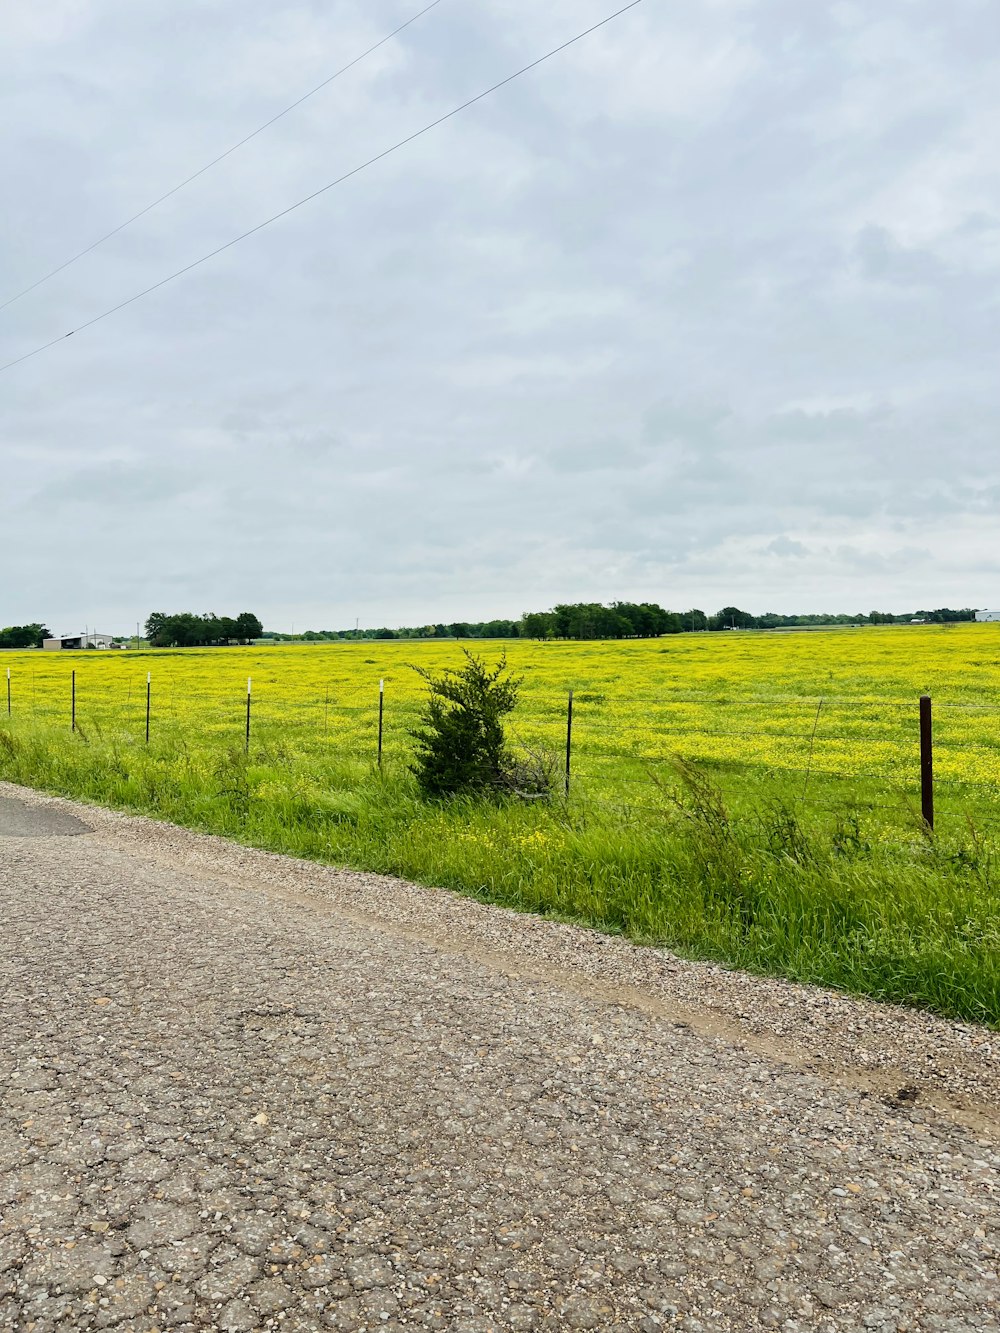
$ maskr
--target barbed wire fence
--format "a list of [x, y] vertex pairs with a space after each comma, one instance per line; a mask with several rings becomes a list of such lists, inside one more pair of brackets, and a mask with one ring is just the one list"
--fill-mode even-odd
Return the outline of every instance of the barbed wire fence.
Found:
[[[790, 800], [795, 807], [841, 813], [847, 805], [911, 819], [916, 811], [925, 831], [933, 831], [941, 801], [958, 796], [994, 805], [1000, 801], [1000, 724], [1000, 703], [919, 699], [669, 691], [658, 704], [644, 702], [642, 739], [628, 741], [625, 713], [615, 722], [615, 707], [628, 703], [600, 691], [570, 690], [561, 696], [531, 697], [537, 711], [511, 728], [513, 742], [524, 751], [545, 751], [557, 776], [558, 795], [578, 809], [663, 814], [665, 781], [676, 776], [678, 760], [724, 769], [730, 790], [740, 777], [800, 783]], [[33, 671], [21, 673], [6, 668], [6, 721], [13, 725], [22, 717], [81, 742], [113, 732], [152, 749], [162, 742], [230, 744], [251, 757], [256, 742], [261, 757], [295, 758], [293, 742], [327, 747], [332, 755], [368, 763], [383, 771], [410, 763], [410, 738], [422, 704], [410, 694], [393, 697], [384, 677], [348, 690], [327, 685], [315, 696], [282, 692], [279, 678], [247, 679], [245, 697], [234, 689], [231, 703], [188, 679], [181, 698], [176, 674], [166, 673], [161, 688], [153, 671], [109, 681], [75, 667], [40, 691]], [[711, 725], [695, 725], [694, 709], [713, 718]], [[757, 725], [746, 726], [746, 710], [752, 710]], [[723, 725], [735, 710], [738, 725]]]

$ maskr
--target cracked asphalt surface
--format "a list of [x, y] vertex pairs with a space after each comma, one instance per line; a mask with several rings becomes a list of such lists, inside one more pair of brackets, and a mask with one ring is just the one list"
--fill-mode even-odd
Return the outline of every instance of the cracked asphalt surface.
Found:
[[[908, 1096], [884, 1098], [847, 1072], [811, 1069], [737, 1026], [714, 1035], [642, 1003], [614, 969], [665, 959], [667, 988], [702, 967], [615, 941], [605, 981], [594, 977], [599, 936], [410, 886], [384, 879], [311, 867], [147, 822], [6, 790], [0, 801], [0, 1328], [15, 1330], [317, 1329], [592, 1330], [997, 1330], [998, 1153], [990, 1106], [971, 1121]], [[911, 1015], [833, 996], [830, 1009], [866, 1031], [880, 1012], [905, 1035]], [[560, 969], [528, 974], [502, 951], [560, 940]], [[954, 1041], [975, 1050], [985, 1079], [996, 1057], [973, 1030], [954, 1027]], [[428, 930], [394, 928], [410, 901], [427, 903]], [[912, 1015], [913, 1032], [952, 1040], [948, 1024]], [[804, 1012], [826, 993], [800, 988]]]

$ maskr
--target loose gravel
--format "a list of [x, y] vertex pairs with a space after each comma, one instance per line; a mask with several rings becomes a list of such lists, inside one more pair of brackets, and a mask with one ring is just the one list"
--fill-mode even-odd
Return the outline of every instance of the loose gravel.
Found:
[[30, 811], [79, 817], [91, 833], [0, 837], [0, 1329], [63, 1330], [548, 1330], [925, 1330], [946, 1333], [1000, 1329], [996, 1033], [896, 1008], [729, 971], [383, 877], [326, 869], [140, 819], [45, 798], [0, 783], [0, 793]]

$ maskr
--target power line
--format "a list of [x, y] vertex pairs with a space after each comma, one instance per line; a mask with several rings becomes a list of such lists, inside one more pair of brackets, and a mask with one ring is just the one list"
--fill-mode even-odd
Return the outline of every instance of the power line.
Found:
[[338, 70], [213, 159], [111, 230], [22, 290], [0, 303], [0, 312], [36, 289], [106, 242], [193, 182], [354, 67], [439, 5], [443, 0], [433, 0], [427, 6]]
[[0, 366], [2, 373], [47, 350], [74, 334], [84, 331], [214, 258], [374, 165], [478, 103], [639, 5], [643, 0], [631, 0], [629, 3], [505, 78], [308, 195], [232, 239], [153, 284], [63, 334]]

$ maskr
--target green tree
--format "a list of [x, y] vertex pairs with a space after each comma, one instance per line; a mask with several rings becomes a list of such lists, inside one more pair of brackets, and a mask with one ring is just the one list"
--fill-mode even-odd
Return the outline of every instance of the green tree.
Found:
[[170, 646], [168, 626], [168, 617], [162, 612], [153, 612], [148, 616], [145, 626], [145, 637], [152, 647], [165, 647]]
[[536, 639], [545, 639], [552, 633], [554, 626], [552, 613], [527, 613], [522, 617], [520, 629], [521, 637]]
[[746, 629], [755, 627], [756, 621], [753, 615], [734, 606], [726, 606], [711, 621], [709, 627], [716, 630], [733, 629]]
[[28, 625], [18, 626], [11, 626], [0, 630], [0, 648], [40, 648], [44, 639], [51, 637], [48, 629], [42, 623], [33, 623]]
[[263, 625], [257, 616], [249, 612], [241, 612], [236, 619], [236, 637], [245, 644], [263, 635]]
[[200, 615], [186, 612], [168, 615], [155, 611], [147, 618], [145, 630], [146, 637], [151, 646], [159, 648], [200, 646], [230, 642], [234, 639], [246, 643], [263, 635], [263, 628], [259, 619], [251, 613], [245, 612], [235, 619], [228, 617], [219, 617], [211, 612]]
[[490, 621], [484, 622], [478, 626], [477, 633], [485, 638], [518, 638], [519, 631], [516, 623], [508, 619], [497, 619]]

